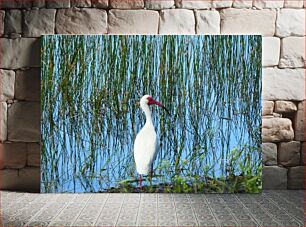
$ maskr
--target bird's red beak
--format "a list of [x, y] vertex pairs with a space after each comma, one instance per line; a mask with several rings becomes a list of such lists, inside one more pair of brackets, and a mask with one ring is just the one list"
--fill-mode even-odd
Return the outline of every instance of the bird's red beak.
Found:
[[155, 100], [151, 97], [149, 97], [148, 100], [148, 104], [149, 106], [154, 104], [159, 106], [166, 110], [166, 111], [169, 115], [169, 112], [167, 108], [162, 104], [159, 102]]

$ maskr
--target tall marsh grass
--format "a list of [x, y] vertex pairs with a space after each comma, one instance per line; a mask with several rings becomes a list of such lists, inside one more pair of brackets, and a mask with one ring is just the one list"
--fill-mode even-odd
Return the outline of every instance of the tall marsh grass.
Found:
[[159, 138], [160, 149], [154, 165], [155, 175], [152, 179], [148, 179], [143, 191], [176, 192], [260, 192], [261, 186], [261, 36], [60, 36], [42, 37], [42, 93], [41, 97], [42, 119], [41, 192], [96, 192], [115, 191], [132, 192], [137, 191], [137, 177], [133, 157], [133, 142], [138, 132], [145, 122], [145, 117], [139, 106], [139, 100], [145, 94], [149, 94], [164, 104], [170, 111], [170, 115], [156, 107], [152, 108], [155, 127]]

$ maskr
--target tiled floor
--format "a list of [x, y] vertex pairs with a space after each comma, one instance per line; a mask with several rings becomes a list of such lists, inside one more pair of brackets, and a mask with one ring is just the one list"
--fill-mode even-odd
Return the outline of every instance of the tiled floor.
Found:
[[303, 191], [265, 191], [261, 194], [170, 194], [33, 194], [9, 192], [1, 191], [1, 206], [3, 222], [5, 226], [80, 226], [157, 226], [199, 226], [304, 226], [304, 195]]

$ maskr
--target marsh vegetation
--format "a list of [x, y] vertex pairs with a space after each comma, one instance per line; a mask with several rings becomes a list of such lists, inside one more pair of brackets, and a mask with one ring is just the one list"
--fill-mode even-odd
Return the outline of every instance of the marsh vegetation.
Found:
[[164, 104], [170, 111], [170, 115], [163, 111], [153, 107], [153, 119], [158, 136], [160, 149], [154, 165], [154, 175], [152, 179], [146, 178], [143, 192], [260, 192], [261, 186], [261, 36], [43, 36], [42, 41], [42, 94], [41, 98], [42, 120], [42, 129], [41, 192], [135, 192], [139, 191], [133, 156], [133, 143], [136, 135], [145, 122], [145, 117], [139, 106], [139, 99], [145, 94], [149, 94]]

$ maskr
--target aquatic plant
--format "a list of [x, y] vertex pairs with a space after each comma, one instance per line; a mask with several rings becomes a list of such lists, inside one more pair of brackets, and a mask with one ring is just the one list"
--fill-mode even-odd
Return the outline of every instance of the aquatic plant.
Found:
[[42, 121], [41, 130], [42, 134], [41, 185], [41, 192], [95, 192], [114, 191], [131, 192], [138, 191], [133, 154], [133, 142], [145, 119], [139, 107], [139, 100], [142, 95], [149, 94], [163, 103], [170, 111], [170, 115], [157, 109], [153, 109], [154, 122], [159, 139], [160, 150], [155, 163], [155, 177], [148, 179], [143, 191], [174, 192], [260, 192], [261, 186], [261, 36], [66, 36], [42, 36], [42, 92], [41, 97]]

